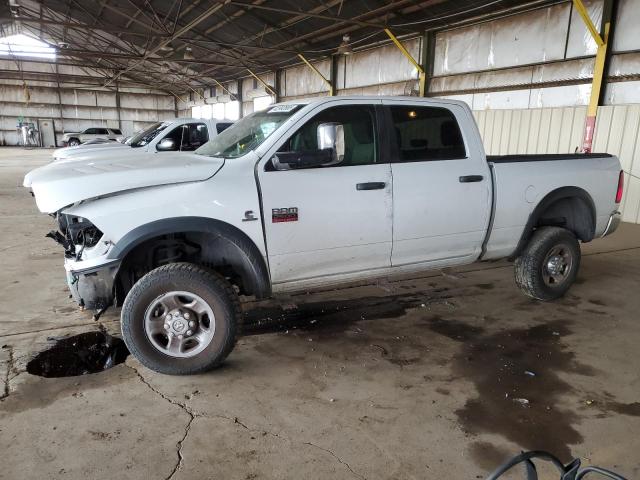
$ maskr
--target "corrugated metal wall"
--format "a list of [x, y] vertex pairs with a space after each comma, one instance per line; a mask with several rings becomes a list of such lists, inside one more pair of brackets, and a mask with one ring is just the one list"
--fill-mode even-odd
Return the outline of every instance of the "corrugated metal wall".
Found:
[[[573, 153], [581, 143], [587, 107], [566, 107], [561, 108], [526, 109], [512, 110], [483, 110], [474, 112], [487, 154], [546, 153]], [[640, 138], [640, 105], [628, 105], [604, 106], [599, 108], [593, 147], [595, 152], [607, 152], [618, 156], [625, 172], [625, 193], [622, 204], [623, 220], [627, 222], [640, 223], [640, 147], [637, 142]]]

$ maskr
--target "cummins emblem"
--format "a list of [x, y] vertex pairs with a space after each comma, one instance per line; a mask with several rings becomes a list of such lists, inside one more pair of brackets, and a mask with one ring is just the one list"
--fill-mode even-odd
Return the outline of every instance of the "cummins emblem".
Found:
[[272, 223], [291, 222], [298, 221], [298, 207], [289, 207], [287, 208], [276, 208], [272, 209]]

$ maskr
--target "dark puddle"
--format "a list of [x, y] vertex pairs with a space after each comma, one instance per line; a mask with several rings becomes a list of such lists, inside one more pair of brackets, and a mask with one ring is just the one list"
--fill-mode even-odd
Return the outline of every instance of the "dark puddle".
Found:
[[55, 344], [49, 348], [37, 354], [27, 365], [27, 372], [31, 374], [49, 378], [69, 377], [101, 372], [125, 361], [129, 353], [123, 340], [100, 331], [98, 332], [89, 332], [65, 338], [57, 339]]
[[333, 334], [343, 332], [354, 322], [378, 319], [396, 318], [405, 314], [408, 309], [451, 298], [446, 288], [431, 290], [428, 295], [404, 294], [376, 297], [367, 297], [356, 299], [302, 303], [290, 309], [286, 309], [281, 306], [258, 307], [247, 311], [244, 316], [244, 334], [252, 335], [277, 332], [294, 329], [325, 334]]
[[585, 375], [594, 374], [590, 368], [576, 362], [573, 352], [567, 351], [562, 342], [562, 337], [570, 333], [565, 321], [554, 321], [532, 327], [506, 330], [488, 334], [483, 328], [449, 320], [434, 318], [429, 323], [431, 330], [463, 344], [461, 352], [454, 357], [452, 367], [455, 375], [466, 378], [474, 382], [478, 392], [477, 398], [469, 399], [463, 408], [456, 411], [459, 421], [466, 431], [473, 434], [487, 432], [500, 434], [527, 450], [545, 449], [566, 460], [571, 458], [570, 445], [580, 443], [583, 438], [574, 427], [580, 420], [576, 413], [557, 407], [561, 396], [571, 390], [572, 386], [560, 378], [557, 372], [570, 372]]

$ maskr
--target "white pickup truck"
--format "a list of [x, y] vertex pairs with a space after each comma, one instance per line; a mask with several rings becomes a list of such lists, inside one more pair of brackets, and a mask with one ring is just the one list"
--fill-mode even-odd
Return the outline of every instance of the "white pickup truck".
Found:
[[623, 177], [617, 157], [606, 154], [530, 155], [486, 156], [471, 111], [464, 103], [446, 100], [372, 97], [331, 97], [278, 104], [244, 118], [192, 154], [156, 156], [144, 164], [124, 155], [108, 164], [87, 162], [52, 163], [29, 173], [24, 185], [32, 189], [39, 209], [56, 217], [59, 229], [48, 234], [64, 246], [68, 286], [78, 304], [100, 311], [112, 304], [121, 305], [122, 333], [131, 352], [149, 368], [172, 375], [201, 372], [219, 365], [233, 348], [242, 320], [238, 294], [262, 298], [283, 292], [305, 290], [400, 273], [420, 271], [506, 257], [515, 260], [515, 281], [525, 294], [544, 301], [561, 297], [575, 280], [580, 262], [580, 243], [610, 234], [618, 226]]
[[123, 154], [153, 153], [170, 151], [175, 152], [192, 152], [230, 126], [234, 122], [226, 120], [186, 118], [178, 118], [155, 123], [146, 129], [133, 136], [126, 144], [114, 141], [99, 143], [89, 143], [57, 149], [52, 154], [54, 161], [84, 160], [90, 158], [94, 159], [115, 154], [119, 157]]

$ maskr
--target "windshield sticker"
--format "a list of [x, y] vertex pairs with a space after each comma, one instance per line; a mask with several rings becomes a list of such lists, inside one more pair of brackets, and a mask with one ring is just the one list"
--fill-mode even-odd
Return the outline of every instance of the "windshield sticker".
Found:
[[270, 109], [269, 109], [267, 113], [283, 113], [290, 112], [299, 106], [297, 105], [299, 104], [286, 104], [284, 105], [279, 105], [275, 106]]

